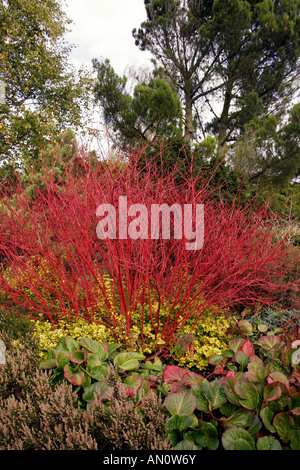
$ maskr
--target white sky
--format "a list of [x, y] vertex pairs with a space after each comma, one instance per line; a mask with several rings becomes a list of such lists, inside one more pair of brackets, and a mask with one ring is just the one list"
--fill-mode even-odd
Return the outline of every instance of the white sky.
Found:
[[73, 49], [71, 56], [72, 61], [76, 67], [83, 65], [90, 67], [92, 58], [104, 59], [109, 58], [114, 69], [119, 75], [123, 75], [126, 71], [127, 66], [134, 66], [141, 67], [149, 65], [150, 54], [142, 51], [135, 45], [132, 33], [133, 28], [138, 28], [142, 22], [146, 19], [146, 14], [143, 0], [65, 0], [63, 7], [69, 19], [73, 20], [73, 23], [68, 27], [73, 30], [66, 36], [67, 41], [77, 47]]

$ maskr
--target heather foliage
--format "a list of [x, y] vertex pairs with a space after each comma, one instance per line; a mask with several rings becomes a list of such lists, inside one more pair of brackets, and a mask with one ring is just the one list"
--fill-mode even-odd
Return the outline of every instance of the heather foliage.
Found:
[[124, 450], [155, 449], [167, 449], [171, 447], [166, 434], [165, 425], [167, 417], [165, 413], [162, 399], [152, 394], [140, 397], [138, 408], [135, 396], [128, 394], [128, 386], [121, 382], [113, 368], [109, 369], [107, 375], [107, 384], [113, 390], [109, 406], [104, 405], [100, 390], [95, 391], [93, 403], [90, 403], [88, 409], [82, 409], [75, 388], [67, 379], [54, 384], [52, 374], [39, 368], [37, 358], [37, 349], [34, 344], [26, 341], [10, 345], [7, 356], [7, 364], [0, 369], [1, 380], [0, 399], [0, 449], [5, 450], [104, 450], [117, 449]]

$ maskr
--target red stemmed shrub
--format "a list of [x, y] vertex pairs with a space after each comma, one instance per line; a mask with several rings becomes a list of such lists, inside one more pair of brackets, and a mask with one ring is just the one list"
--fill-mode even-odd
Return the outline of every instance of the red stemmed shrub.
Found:
[[[20, 182], [10, 195], [5, 194], [1, 199], [0, 226], [0, 247], [2, 264], [0, 284], [3, 305], [16, 304], [22, 313], [32, 318], [47, 319], [57, 325], [61, 317], [67, 320], [75, 316], [82, 316], [106, 325], [120, 342], [129, 336], [133, 323], [133, 316], [138, 310], [141, 320], [141, 343], [144, 339], [146, 322], [151, 324], [153, 334], [160, 337], [167, 347], [173, 343], [187, 320], [201, 321], [201, 314], [211, 306], [236, 309], [257, 304], [289, 306], [299, 288], [299, 281], [293, 277], [298, 260], [285, 239], [278, 241], [274, 235], [274, 221], [268, 211], [268, 207], [256, 205], [254, 201], [241, 205], [237, 199], [232, 203], [227, 202], [210, 189], [208, 176], [204, 175], [194, 178], [192, 172], [178, 183], [172, 173], [165, 174], [153, 164], [141, 168], [137, 161], [146, 148], [135, 152], [125, 161], [93, 161], [77, 155], [77, 164], [65, 162], [58, 176], [55, 172], [56, 161], [51, 168], [45, 166], [42, 177], [33, 174], [34, 189], [29, 198], [26, 186]], [[119, 196], [127, 196], [128, 207], [136, 203], [146, 205], [149, 215], [151, 204], [204, 204], [204, 247], [198, 250], [186, 250], [186, 239], [150, 239], [114, 239], [100, 240], [96, 233], [97, 219], [96, 210], [100, 204], [108, 203], [113, 205], [118, 215]]]

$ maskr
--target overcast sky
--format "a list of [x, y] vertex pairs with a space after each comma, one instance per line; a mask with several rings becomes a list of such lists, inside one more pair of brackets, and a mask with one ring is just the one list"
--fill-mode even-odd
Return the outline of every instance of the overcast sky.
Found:
[[71, 57], [72, 61], [77, 67], [83, 64], [90, 66], [92, 58], [109, 58], [114, 69], [120, 76], [125, 73], [127, 66], [147, 66], [150, 55], [146, 52], [143, 52], [135, 45], [132, 33], [133, 28], [138, 28], [143, 20], [147, 19], [143, 0], [65, 0], [63, 7], [69, 19], [73, 20], [73, 24], [69, 26], [72, 30], [67, 36], [68, 41], [76, 46], [73, 50]]

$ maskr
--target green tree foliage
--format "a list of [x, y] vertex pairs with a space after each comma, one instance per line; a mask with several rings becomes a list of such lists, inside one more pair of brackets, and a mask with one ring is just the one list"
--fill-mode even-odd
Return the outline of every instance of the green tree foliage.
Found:
[[184, 121], [185, 129], [184, 133], [186, 141], [191, 141], [194, 135], [193, 114], [193, 106], [201, 97], [209, 93], [209, 90], [202, 91], [207, 85], [209, 79], [214, 72], [214, 66], [216, 62], [204, 70], [203, 64], [210, 55], [212, 44], [212, 39], [206, 35], [198, 34], [202, 29], [207, 17], [211, 15], [212, 2], [165, 0], [145, 0], [147, 19], [138, 30], [133, 29], [133, 35], [140, 49], [150, 51], [163, 69], [166, 75], [176, 88], [184, 106]]
[[81, 70], [78, 75], [68, 63], [70, 48], [63, 40], [64, 35], [70, 22], [62, 11], [59, 0], [1, 0], [0, 5], [0, 79], [5, 86], [5, 94], [0, 104], [0, 160], [13, 167], [18, 159], [23, 163], [38, 158], [40, 147], [68, 126], [78, 127], [81, 121], [84, 98], [84, 93], [88, 88], [90, 81]]
[[95, 99], [98, 104], [102, 107], [105, 123], [111, 126], [115, 135], [115, 141], [122, 145], [135, 144], [139, 142], [150, 144], [159, 139], [176, 138], [180, 138], [182, 133], [181, 128], [181, 117], [182, 113], [180, 101], [177, 95], [166, 81], [159, 77], [151, 78], [149, 83], [143, 82], [137, 84], [134, 89], [133, 96], [126, 90], [127, 76], [119, 77], [115, 72], [108, 59], [101, 62], [94, 58], [93, 64], [97, 77], [94, 89]]
[[[299, 47], [299, 0], [250, 0], [144, 0], [147, 15], [147, 19], [138, 30], [133, 30], [133, 35], [140, 49], [150, 51], [175, 86], [183, 102], [185, 111], [185, 135], [189, 141], [195, 136], [195, 122], [205, 138], [205, 129], [214, 132], [217, 137], [220, 149], [230, 139], [236, 139], [248, 121], [269, 111], [271, 105], [277, 105], [283, 94], [287, 95], [287, 87], [292, 84], [298, 69]], [[196, 109], [206, 109], [211, 111], [214, 117], [210, 125], [202, 114], [199, 120]]]

